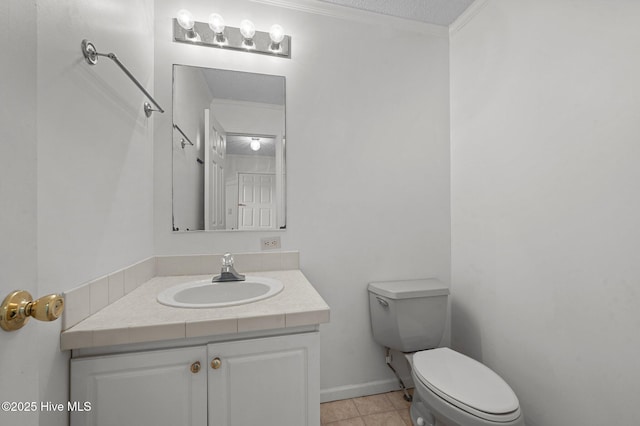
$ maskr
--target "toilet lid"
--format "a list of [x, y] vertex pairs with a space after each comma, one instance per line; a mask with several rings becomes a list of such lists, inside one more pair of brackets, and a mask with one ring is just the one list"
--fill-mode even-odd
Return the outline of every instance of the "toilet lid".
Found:
[[436, 278], [430, 278], [427, 279], [375, 282], [369, 283], [368, 288], [369, 292], [389, 298], [394, 300], [412, 298], [440, 296], [447, 296], [449, 293], [449, 288]]
[[423, 384], [440, 397], [460, 409], [484, 419], [498, 421], [509, 421], [514, 420], [520, 416], [519, 402], [515, 394], [506, 382], [492, 370], [480, 363], [466, 356], [447, 348], [438, 348], [415, 353], [413, 357], [413, 367], [417, 376]]

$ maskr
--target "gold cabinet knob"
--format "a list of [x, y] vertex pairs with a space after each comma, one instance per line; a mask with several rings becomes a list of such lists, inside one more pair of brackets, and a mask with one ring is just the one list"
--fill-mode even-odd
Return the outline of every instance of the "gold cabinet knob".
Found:
[[211, 361], [211, 365], [212, 369], [219, 369], [221, 366], [222, 362], [220, 358], [216, 357]]
[[201, 369], [201, 365], [200, 361], [195, 361], [197, 362], [192, 363], [190, 367], [191, 372], [195, 374], [199, 372]]
[[42, 297], [34, 301], [30, 293], [22, 290], [13, 292], [6, 297], [0, 307], [0, 327], [6, 331], [14, 331], [23, 327], [31, 316], [42, 321], [52, 321], [58, 318], [64, 310], [64, 300], [62, 296], [57, 294], [53, 294]]

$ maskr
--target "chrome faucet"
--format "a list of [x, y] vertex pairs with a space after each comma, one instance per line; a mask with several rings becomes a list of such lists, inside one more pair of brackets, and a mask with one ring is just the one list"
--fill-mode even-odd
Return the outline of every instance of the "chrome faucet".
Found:
[[214, 276], [212, 282], [242, 281], [246, 280], [245, 279], [245, 275], [240, 274], [233, 268], [234, 261], [233, 257], [231, 253], [225, 253], [222, 258], [222, 267], [220, 275]]

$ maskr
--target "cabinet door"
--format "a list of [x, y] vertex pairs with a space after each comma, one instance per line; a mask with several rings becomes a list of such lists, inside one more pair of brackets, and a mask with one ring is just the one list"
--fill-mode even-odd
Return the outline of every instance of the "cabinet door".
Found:
[[[319, 337], [317, 332], [215, 344], [208, 345], [209, 365], [208, 381], [209, 399], [209, 426], [245, 426], [250, 425], [275, 426], [316, 426], [320, 425], [319, 374]], [[219, 368], [213, 369], [212, 362], [216, 358], [220, 360]]]
[[[199, 347], [154, 351], [71, 360], [71, 401], [91, 402], [91, 410], [71, 413], [71, 426], [124, 426], [128, 425], [205, 426], [207, 417], [206, 395], [207, 391], [206, 372], [207, 372], [206, 347]], [[197, 367], [197, 361], [200, 365], [200, 372]]]

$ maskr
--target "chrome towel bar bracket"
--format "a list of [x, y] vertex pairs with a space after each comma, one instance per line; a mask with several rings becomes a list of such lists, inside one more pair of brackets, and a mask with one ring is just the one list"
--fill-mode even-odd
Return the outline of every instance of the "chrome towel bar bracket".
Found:
[[87, 62], [91, 65], [97, 64], [98, 58], [100, 56], [107, 57], [114, 61], [119, 67], [145, 95], [153, 104], [158, 109], [154, 109], [148, 102], [144, 102], [144, 112], [147, 117], [151, 116], [152, 112], [156, 111], [164, 114], [164, 111], [151, 95], [148, 92], [138, 81], [117, 57], [114, 53], [110, 53], [106, 54], [97, 52], [95, 46], [89, 40], [83, 39], [81, 45], [83, 54]]

